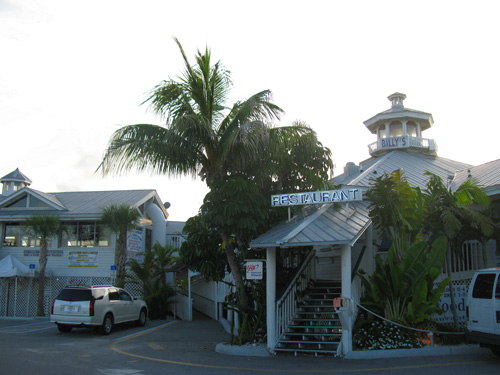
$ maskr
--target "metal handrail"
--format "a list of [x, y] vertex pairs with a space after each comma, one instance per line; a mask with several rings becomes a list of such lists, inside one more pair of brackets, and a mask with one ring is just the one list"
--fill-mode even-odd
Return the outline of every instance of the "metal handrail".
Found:
[[311, 250], [296, 274], [283, 294], [280, 299], [276, 301], [276, 336], [277, 340], [275, 344], [279, 341], [296, 312], [297, 304], [297, 295], [306, 290], [309, 286], [310, 280], [312, 279], [314, 272], [314, 264], [313, 260], [315, 255], [315, 251]]

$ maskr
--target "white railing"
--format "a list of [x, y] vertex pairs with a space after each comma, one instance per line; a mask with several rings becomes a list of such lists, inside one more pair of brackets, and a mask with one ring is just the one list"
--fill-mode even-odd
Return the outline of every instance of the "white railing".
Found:
[[476, 270], [488, 267], [485, 263], [483, 252], [483, 248], [480, 242], [476, 241], [467, 241], [462, 245], [462, 249], [460, 255], [452, 252], [445, 258], [445, 262], [443, 268], [443, 274], [435, 281], [440, 281], [446, 277], [447, 277], [448, 262], [451, 258], [451, 275], [453, 280], [471, 279]]
[[192, 321], [192, 315], [191, 304], [188, 296], [181, 293], [176, 293], [173, 309], [174, 309], [174, 317], [177, 318], [177, 317], [181, 319], [181, 320]]
[[285, 331], [288, 325], [294, 316], [297, 308], [297, 299], [300, 303], [301, 294], [310, 286], [310, 281], [313, 277], [315, 264], [314, 260], [315, 253], [313, 249], [307, 257], [286, 290], [278, 301], [276, 301], [276, 334], [277, 342]]
[[434, 146], [433, 140], [418, 137], [406, 136], [401, 136], [399, 137], [382, 138], [373, 143], [368, 146], [370, 155], [374, 154], [382, 150], [398, 149], [417, 148], [426, 149], [432, 151]]

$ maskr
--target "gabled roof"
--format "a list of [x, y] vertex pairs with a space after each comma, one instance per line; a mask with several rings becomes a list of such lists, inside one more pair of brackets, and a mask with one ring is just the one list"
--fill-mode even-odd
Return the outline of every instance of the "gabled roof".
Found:
[[[100, 215], [103, 208], [111, 204], [126, 204], [132, 207], [137, 207], [152, 199], [162, 210], [167, 218], [168, 215], [156, 191], [154, 190], [133, 190], [111, 191], [73, 192], [47, 193], [43, 193], [30, 188], [24, 188], [14, 194], [6, 199], [0, 201], [0, 221], [16, 219], [22, 219], [35, 213], [57, 213], [63, 219], [97, 219]], [[6, 208], [2, 207], [23, 195], [24, 194], [30, 194], [47, 202], [53, 209]]]
[[250, 248], [283, 247], [308, 246], [324, 246], [344, 244], [353, 244], [371, 223], [368, 213], [368, 202], [361, 201], [344, 204], [340, 207], [336, 204], [327, 204], [320, 206], [310, 206], [303, 210], [302, 213], [293, 218], [288, 222], [282, 222], [254, 240], [250, 244]]
[[398, 169], [403, 169], [410, 185], [416, 187], [424, 188], [428, 179], [423, 173], [428, 171], [440, 177], [445, 181], [458, 170], [470, 168], [470, 164], [455, 161], [436, 156], [413, 152], [395, 150], [379, 157], [373, 157], [360, 163], [359, 172], [349, 175], [343, 174], [333, 178], [333, 182], [337, 185], [348, 185], [365, 186], [367, 187], [372, 185], [371, 179], [377, 178], [385, 173], [389, 174]]
[[45, 193], [26, 187], [6, 197], [0, 195], [0, 211], [3, 209], [15, 210], [7, 206], [28, 195], [38, 198], [48, 206], [49, 206], [48, 210], [55, 210], [59, 211], [61, 210], [65, 210], [65, 208], [58, 199], [53, 196]]

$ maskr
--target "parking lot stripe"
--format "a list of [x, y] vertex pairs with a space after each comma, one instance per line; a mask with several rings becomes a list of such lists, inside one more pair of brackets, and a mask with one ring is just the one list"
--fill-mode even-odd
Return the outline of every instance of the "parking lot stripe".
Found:
[[116, 340], [110, 345], [110, 349], [120, 354], [145, 360], [194, 367], [207, 368], [222, 369], [242, 371], [265, 372], [274, 373], [325, 373], [329, 374], [371, 372], [417, 369], [449, 367], [489, 363], [493, 361], [472, 361], [468, 362], [429, 364], [372, 368], [366, 368], [344, 369], [334, 370], [330, 369], [326, 370], [320, 369], [314, 370], [272, 369], [258, 368], [209, 365], [194, 363], [176, 361], [165, 359], [150, 357], [136, 354], [124, 351], [118, 348], [117, 345], [122, 342], [159, 330], [175, 322], [173, 321], [157, 327], [123, 338]]

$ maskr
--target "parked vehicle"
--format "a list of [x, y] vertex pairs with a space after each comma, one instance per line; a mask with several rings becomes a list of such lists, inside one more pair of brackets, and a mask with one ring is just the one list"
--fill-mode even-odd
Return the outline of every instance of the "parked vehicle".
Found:
[[482, 346], [488, 347], [498, 356], [500, 356], [500, 268], [494, 268], [490, 269], [479, 270], [475, 273], [468, 291], [467, 312], [467, 328], [466, 337], [468, 341], [479, 343]]
[[99, 286], [68, 286], [63, 289], [52, 303], [50, 321], [56, 324], [60, 332], [70, 332], [73, 327], [97, 327], [103, 335], [107, 335], [111, 333], [114, 324], [135, 321], [137, 325], [142, 326], [146, 324], [147, 316], [147, 306], [144, 301], [133, 297], [123, 289], [108, 285], [103, 285]]

